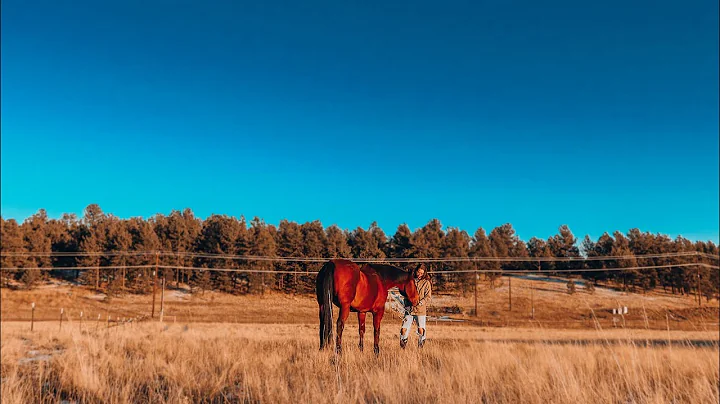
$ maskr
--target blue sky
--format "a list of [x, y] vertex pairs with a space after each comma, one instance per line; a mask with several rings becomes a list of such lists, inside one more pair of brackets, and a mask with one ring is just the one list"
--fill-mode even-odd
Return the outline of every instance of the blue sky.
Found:
[[579, 236], [633, 228], [718, 242], [718, 5], [716, 1], [554, 2], [485, 1], [449, 2], [299, 2], [69, 1], [63, 2], [7, 0], [2, 2], [2, 216], [22, 219], [43, 207], [53, 216], [81, 210], [91, 202], [120, 217], [144, 216], [190, 207], [201, 217], [214, 213], [263, 217], [267, 222], [319, 220], [345, 228], [366, 227], [374, 220], [390, 235], [403, 222], [416, 229], [432, 218], [472, 233], [479, 226], [489, 229], [510, 221], [523, 239], [551, 236], [565, 223]]

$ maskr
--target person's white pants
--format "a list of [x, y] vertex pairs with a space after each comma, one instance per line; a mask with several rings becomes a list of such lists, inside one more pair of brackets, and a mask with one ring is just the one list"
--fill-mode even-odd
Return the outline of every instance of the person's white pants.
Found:
[[[427, 332], [426, 325], [426, 316], [409, 315], [405, 315], [404, 320], [402, 325], [401, 335], [401, 339], [405, 340], [408, 339], [409, 333], [413, 322], [417, 324], [418, 329], [422, 328], [426, 331], [422, 334], [419, 333], [419, 329], [417, 332], [421, 341], [425, 340]], [[404, 333], [402, 331], [403, 329]]]

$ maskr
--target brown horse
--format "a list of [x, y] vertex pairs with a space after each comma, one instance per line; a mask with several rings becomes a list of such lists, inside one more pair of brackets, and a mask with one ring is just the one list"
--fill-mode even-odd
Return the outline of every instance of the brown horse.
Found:
[[319, 308], [320, 330], [320, 349], [324, 348], [330, 344], [332, 339], [332, 303], [340, 308], [340, 313], [337, 324], [336, 352], [341, 353], [342, 336], [344, 325], [351, 311], [358, 313], [359, 331], [359, 349], [363, 351], [363, 340], [365, 329], [366, 312], [373, 313], [374, 338], [374, 354], [379, 354], [380, 325], [384, 312], [389, 288], [396, 287], [415, 306], [418, 302], [418, 294], [412, 274], [390, 265], [378, 264], [365, 264], [361, 267], [349, 260], [335, 259], [324, 264], [316, 279], [316, 291]]

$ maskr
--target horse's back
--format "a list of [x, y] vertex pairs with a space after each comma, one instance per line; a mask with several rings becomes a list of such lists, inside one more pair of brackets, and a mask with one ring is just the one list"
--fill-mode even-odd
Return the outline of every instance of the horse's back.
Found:
[[318, 276], [332, 276], [334, 293], [333, 301], [337, 306], [350, 305], [353, 311], [369, 311], [374, 309], [380, 296], [381, 282], [377, 271], [369, 265], [364, 265], [360, 266], [352, 261], [344, 259], [333, 259], [324, 265]]
[[331, 261], [335, 264], [334, 277], [334, 281], [336, 296], [341, 303], [350, 302], [354, 299], [356, 288], [359, 281], [360, 273], [358, 265], [351, 261], [339, 259]]

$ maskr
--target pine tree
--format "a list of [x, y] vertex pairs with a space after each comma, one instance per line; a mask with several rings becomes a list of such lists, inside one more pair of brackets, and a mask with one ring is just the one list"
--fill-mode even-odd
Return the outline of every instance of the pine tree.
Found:
[[408, 226], [404, 224], [399, 225], [393, 237], [390, 239], [388, 251], [388, 256], [394, 258], [407, 258], [411, 256], [412, 252], [412, 233]]
[[[303, 257], [322, 257], [325, 250], [327, 242], [325, 232], [321, 222], [317, 221], [313, 221], [301, 225], [301, 229], [303, 240]], [[303, 263], [302, 267], [306, 273], [300, 275], [300, 293], [305, 293], [310, 291], [314, 291], [316, 274], [319, 271], [322, 264], [314, 263]]]
[[533, 237], [528, 241], [527, 245], [529, 256], [535, 258], [539, 258], [538, 263], [533, 263], [535, 267], [534, 269], [545, 271], [549, 271], [555, 269], [554, 263], [550, 261], [545, 261], [539, 260], [554, 257], [553, 253], [550, 247], [546, 241], [539, 238]]
[[351, 258], [352, 254], [351, 248], [348, 244], [348, 235], [335, 225], [331, 225], [326, 230], [326, 249], [324, 255], [329, 258]]
[[156, 215], [154, 219], [154, 227], [163, 250], [173, 252], [175, 256], [166, 256], [161, 258], [163, 265], [169, 265], [177, 267], [169, 274], [176, 285], [186, 281], [189, 273], [179, 268], [193, 265], [192, 262], [187, 258], [186, 253], [193, 251], [200, 233], [202, 224], [200, 220], [195, 217], [191, 209], [187, 208], [182, 212], [173, 210], [169, 216]]
[[359, 227], [350, 233], [348, 245], [350, 245], [352, 253], [355, 258], [384, 258], [385, 255], [379, 244], [377, 236], [371, 232], [373, 230], [372, 225], [369, 232]]
[[[616, 266], [619, 268], [632, 268], [637, 266], [637, 263], [635, 259], [631, 257], [632, 253], [629, 247], [629, 241], [621, 232], [617, 231], [614, 234], [614, 241], [611, 253], [612, 256], [629, 256], [632, 258], [626, 259], [622, 259], [616, 260]], [[628, 290], [628, 284], [634, 285], [634, 282], [638, 274], [637, 269], [630, 269], [622, 272], [623, 290]]]
[[[587, 253], [588, 257], [603, 257], [612, 255], [612, 250], [614, 243], [614, 239], [605, 231], [594, 245], [594, 250]], [[607, 260], [594, 260], [592, 261], [588, 261], [588, 266], [599, 270], [599, 271], [591, 273], [595, 280], [608, 280], [616, 275], [601, 270], [607, 268], [613, 267], [616, 263], [613, 261]]]
[[79, 253], [86, 253], [78, 258], [78, 266], [87, 268], [80, 273], [80, 282], [84, 284], [92, 286], [95, 290], [100, 291], [100, 256], [95, 254], [100, 252], [99, 243], [95, 234], [87, 225], [83, 224], [80, 229]]
[[[415, 251], [415, 256], [424, 256], [428, 258], [439, 258], [443, 247], [443, 243], [445, 236], [445, 232], [443, 231], [441, 222], [437, 219], [433, 219], [414, 234], [413, 245], [417, 251]], [[425, 251], [418, 251], [421, 249]]]
[[[45, 254], [51, 252], [51, 240], [48, 234], [47, 229], [48, 218], [44, 209], [40, 209], [37, 213], [25, 220], [21, 226], [21, 231], [23, 235], [26, 251], [30, 253], [41, 253]], [[50, 255], [40, 255], [27, 258], [27, 265], [32, 268], [41, 268], [40, 270], [34, 269], [23, 270], [21, 273], [21, 281], [25, 284], [26, 288], [30, 289], [39, 281], [47, 278], [47, 274], [46, 269], [52, 268]]]
[[[131, 251], [138, 253], [142, 253], [142, 255], [132, 256], [128, 257], [128, 264], [133, 266], [138, 265], [155, 265], [155, 257], [152, 253], [160, 250], [160, 242], [155, 231], [154, 231], [152, 222], [143, 220], [140, 218], [131, 218], [127, 223], [127, 228], [132, 240], [131, 247]], [[152, 284], [155, 278], [151, 276], [151, 270], [145, 269], [134, 269], [126, 272], [127, 281], [127, 285], [131, 285], [136, 291], [146, 293], [152, 290]]]
[[106, 257], [99, 255], [106, 244], [108, 216], [106, 216], [97, 204], [90, 204], [85, 208], [79, 231], [78, 246], [79, 251], [88, 254], [78, 258], [78, 265], [82, 267], [95, 267], [92, 269], [84, 270], [81, 275], [81, 282], [93, 286], [96, 290], [100, 290], [102, 285], [102, 272], [99, 267], [105, 263]]
[[[149, 219], [153, 229], [157, 236], [159, 243], [159, 250], [165, 252], [170, 252], [177, 253], [177, 239], [181, 237], [184, 230], [184, 223], [178, 223], [179, 212], [173, 209], [169, 217], [159, 213]], [[162, 254], [155, 258], [159, 265], [166, 266], [172, 266], [178, 262], [178, 257], [167, 254]], [[163, 269], [158, 271], [157, 277], [160, 279], [169, 270]], [[175, 269], [170, 271], [176, 272]]]
[[[705, 293], [705, 297], [709, 300], [714, 295], [720, 302], [720, 271], [716, 270], [706, 270], [707, 278]], [[718, 258], [720, 255], [720, 250], [714, 242], [708, 241], [704, 246], [704, 251], [700, 251], [709, 256], [702, 257], [699, 261], [706, 264], [713, 265], [718, 265]]]
[[[78, 247], [77, 232], [79, 224], [76, 214], [64, 214], [60, 220], [50, 220], [48, 223], [48, 231], [51, 241], [51, 248], [53, 252], [73, 253], [78, 251]], [[71, 277], [76, 274], [76, 271], [63, 271], [62, 267], [73, 267], [77, 265], [77, 256], [58, 256], [52, 258], [52, 267], [61, 269], [57, 271], [62, 276], [66, 278]]]
[[[7, 219], [1, 218], [2, 224], [0, 238], [0, 250], [3, 253], [22, 253], [27, 252], [20, 227], [15, 219]], [[21, 268], [26, 265], [26, 258], [21, 256], [2, 256], [1, 260], [3, 279], [2, 286], [8, 286], [10, 281], [19, 279], [22, 273], [21, 271], [15, 270], [10, 271], [9, 268]]]
[[[642, 233], [639, 229], [635, 228], [628, 231], [628, 244], [631, 252], [635, 255], [643, 255], [657, 253], [656, 249], [655, 236], [650, 233]], [[658, 274], [656, 269], [651, 268], [643, 269], [637, 271], [637, 279], [645, 292], [655, 287], [658, 279]], [[637, 266], [656, 266], [655, 259], [651, 258], [641, 258], [637, 260]]]
[[[235, 254], [241, 256], [247, 256], [251, 255], [252, 241], [250, 230], [248, 229], [247, 222], [244, 216], [241, 216], [239, 220], [238, 232], [235, 245]], [[233, 273], [233, 281], [239, 285], [239, 293], [248, 293], [249, 278], [247, 272], [239, 272], [237, 273]], [[254, 262], [245, 260], [240, 260], [237, 265], [240, 269], [246, 270], [253, 268]]]
[[[128, 230], [127, 223], [121, 220], [114, 220], [108, 225], [107, 251], [116, 252], [129, 252], [132, 244], [132, 238]], [[124, 254], [110, 256], [111, 265], [120, 269], [113, 269], [113, 275], [110, 284], [112, 290], [117, 293], [125, 290], [126, 284], [127, 269], [124, 267], [128, 266], [128, 256]]]
[[192, 277], [191, 282], [192, 287], [199, 289], [203, 295], [204, 292], [212, 289], [212, 285], [210, 272], [209, 269], [205, 263], [201, 265], [204, 270], [197, 271]]
[[[193, 252], [202, 229], [203, 222], [195, 216], [192, 210], [187, 207], [182, 214], [184, 221], [185, 232], [183, 233], [184, 237], [184, 241], [179, 244], [179, 252]], [[180, 282], [189, 283], [191, 272], [183, 270], [184, 271], [180, 271]], [[247, 225], [244, 217], [241, 216], [239, 228], [240, 232], [238, 237], [247, 232]], [[179, 264], [183, 266], [188, 266], [192, 265], [192, 260], [183, 255], [180, 260]], [[240, 252], [237, 254], [245, 254]]]
[[[663, 288], [666, 292], [668, 286], [672, 286], [672, 272], [671, 270], [673, 262], [673, 258], [669, 257], [665, 257], [663, 258], [658, 258], [654, 260], [655, 265], [661, 266], [663, 267], [656, 269], [658, 282], [662, 285]], [[665, 235], [658, 235], [654, 241], [655, 246], [654, 250], [660, 253], [665, 253], [676, 252], [675, 246], [672, 239]]]
[[100, 224], [105, 220], [106, 216], [98, 204], [90, 204], [84, 209], [83, 218], [83, 223], [90, 227], [96, 226]]
[[[285, 220], [282, 220], [279, 225], [277, 236], [277, 252], [280, 257], [304, 257], [304, 246], [303, 233], [300, 226], [296, 223]], [[292, 271], [294, 274], [277, 275], [279, 281], [278, 288], [282, 290], [292, 291], [300, 293], [299, 280], [299, 272], [303, 271], [304, 267], [298, 262], [282, 262], [275, 266], [277, 270], [283, 270]]]
[[[450, 227], [446, 235], [443, 240], [442, 253], [442, 257], [453, 257], [464, 258], [468, 257], [470, 246], [470, 237], [466, 232], [459, 229]], [[473, 289], [474, 281], [474, 274], [470, 272], [462, 272], [454, 274], [453, 278], [460, 282], [460, 288], [464, 295]], [[466, 261], [448, 263], [448, 269], [456, 271], [468, 271], [472, 269], [472, 265]]]
[[582, 255], [586, 256], [586, 257], [591, 255], [594, 251], [596, 247], [596, 243], [592, 241], [592, 240], [589, 235], [585, 235], [579, 249], [581, 254]]
[[[498, 257], [526, 257], [529, 255], [524, 242], [522, 242], [516, 234], [511, 224], [508, 223], [501, 226], [494, 228], [489, 235], [489, 239], [492, 247]], [[506, 262], [501, 265], [502, 269], [509, 270], [517, 270], [521, 266], [518, 262], [514, 262]]]
[[[476, 231], [471, 242], [471, 246], [468, 255], [471, 257], [495, 257], [496, 255], [484, 229], [480, 226]], [[499, 275], [500, 267], [500, 263], [496, 261], [478, 261], [474, 264], [476, 269], [483, 272], [486, 279], [490, 280], [491, 287], [494, 287], [494, 282]]]
[[[241, 232], [240, 227], [240, 223], [236, 218], [223, 215], [211, 215], [204, 222], [198, 241], [197, 250], [206, 254], [229, 255], [235, 255], [238, 236]], [[214, 271], [211, 275], [213, 286], [222, 291], [230, 293], [237, 293], [237, 277], [233, 275], [231, 271]], [[199, 266], [206, 266], [210, 268], [214, 268], [234, 270], [238, 268], [237, 260], [226, 258], [213, 258], [202, 257], [198, 259]]]
[[374, 240], [378, 250], [381, 252], [380, 257], [386, 257], [388, 254], [388, 242], [387, 237], [383, 231], [378, 225], [377, 222], [373, 221], [368, 229], [368, 233], [371, 235]]
[[[560, 226], [558, 234], [552, 237], [548, 241], [548, 246], [554, 257], [563, 258], [576, 258], [580, 257], [579, 250], [576, 246], [577, 240], [567, 225]], [[569, 261], [565, 262], [561, 261], [555, 265], [558, 270], [578, 269], [580, 267], [577, 261]], [[569, 276], [571, 274], [565, 274]]]
[[[261, 256], [272, 257], [276, 256], [277, 246], [276, 248], [275, 234], [276, 230], [271, 226], [267, 224], [256, 216], [251, 223], [251, 230], [252, 240], [251, 255], [256, 256]], [[250, 276], [250, 283], [249, 285], [251, 293], [265, 293], [266, 277], [263, 272], [262, 274], [254, 274]], [[273, 268], [272, 262], [264, 261], [260, 261], [256, 263], [255, 268], [265, 271], [271, 271]]]
[[[588, 258], [596, 256], [596, 250], [599, 246], [592, 240], [589, 235], [585, 235], [583, 240], [579, 249], [581, 254]], [[595, 269], [599, 268], [600, 262], [592, 260], [588, 260], [583, 263], [584, 269]], [[591, 272], [585, 272], [582, 274], [583, 278], [598, 279], [599, 272], [593, 271]]]
[[[442, 253], [443, 243], [445, 236], [445, 232], [443, 231], [441, 222], [437, 219], [433, 219], [421, 228], [416, 230], [411, 237], [411, 258], [440, 258]], [[434, 287], [438, 290], [442, 290], [446, 287], [447, 277], [439, 271], [446, 269], [441, 263], [427, 263], [427, 270], [437, 272], [434, 276]]]
[[[241, 256], [245, 256], [249, 255], [251, 248], [252, 241], [245, 217], [241, 216], [239, 220], [239, 224], [238, 233], [235, 246], [236, 254]], [[241, 262], [246, 263], [246, 260]]]

